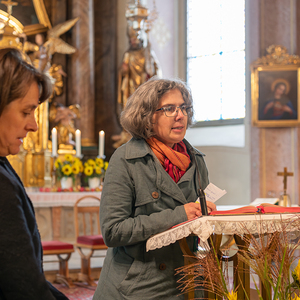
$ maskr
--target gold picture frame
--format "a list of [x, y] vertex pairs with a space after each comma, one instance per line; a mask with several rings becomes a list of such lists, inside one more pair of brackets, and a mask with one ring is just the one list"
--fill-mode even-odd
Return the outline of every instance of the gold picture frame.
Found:
[[[9, 22], [12, 27], [19, 33], [24, 33], [28, 36], [33, 35], [40, 33], [45, 32], [52, 28], [48, 15], [46, 11], [45, 5], [43, 0], [28, 0], [24, 6], [18, 1], [13, 1], [19, 4], [16, 6], [12, 6], [12, 14]], [[7, 9], [6, 5], [0, 3], [0, 20], [6, 21], [8, 17]], [[26, 13], [31, 15], [26, 17]]]
[[252, 125], [259, 127], [293, 127], [300, 126], [300, 57], [287, 54], [286, 48], [272, 45], [266, 50], [270, 53], [251, 64], [251, 89], [252, 111]]

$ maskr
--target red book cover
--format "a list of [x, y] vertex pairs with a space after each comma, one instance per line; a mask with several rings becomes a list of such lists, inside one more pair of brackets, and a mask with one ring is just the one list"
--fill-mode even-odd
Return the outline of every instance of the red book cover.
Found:
[[277, 213], [281, 214], [282, 213], [300, 213], [300, 207], [285, 207], [271, 204], [267, 203], [263, 203], [257, 206], [246, 206], [239, 208], [230, 210], [216, 211], [212, 211], [209, 215], [229, 215], [248, 214], [260, 214]]

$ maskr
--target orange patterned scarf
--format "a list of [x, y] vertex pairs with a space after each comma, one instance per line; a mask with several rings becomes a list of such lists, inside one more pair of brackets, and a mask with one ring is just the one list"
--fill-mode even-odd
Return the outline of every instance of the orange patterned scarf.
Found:
[[191, 161], [185, 145], [182, 141], [175, 144], [173, 148], [170, 147], [153, 137], [145, 141], [149, 144], [149, 145], [156, 156], [164, 168], [174, 181], [177, 183], [187, 170], [189, 166]]

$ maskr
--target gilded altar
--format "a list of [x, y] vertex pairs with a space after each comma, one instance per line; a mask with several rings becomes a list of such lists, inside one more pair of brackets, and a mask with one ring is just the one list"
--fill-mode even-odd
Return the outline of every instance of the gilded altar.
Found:
[[[50, 187], [52, 182], [52, 169], [53, 160], [51, 156], [51, 150], [52, 146], [49, 137], [49, 103], [55, 95], [59, 95], [62, 90], [63, 83], [61, 66], [51, 65], [51, 60], [54, 53], [70, 54], [75, 52], [76, 49], [62, 40], [59, 36], [67, 31], [77, 22], [78, 18], [67, 21], [52, 28], [45, 7], [43, 0], [34, 0], [25, 2], [8, 0], [8, 1], [1, 0], [0, 3], [0, 48], [13, 47], [20, 49], [24, 55], [24, 58], [41, 71], [49, 75], [53, 81], [54, 89], [53, 96], [38, 107], [35, 112], [38, 128], [38, 132], [29, 132], [24, 140], [19, 153], [13, 156], [8, 156], [8, 159], [26, 187]], [[35, 35], [35, 43], [28, 42], [27, 37]], [[30, 20], [30, 24], [26, 23], [26, 13]], [[42, 40], [43, 35], [47, 36], [47, 41]]]

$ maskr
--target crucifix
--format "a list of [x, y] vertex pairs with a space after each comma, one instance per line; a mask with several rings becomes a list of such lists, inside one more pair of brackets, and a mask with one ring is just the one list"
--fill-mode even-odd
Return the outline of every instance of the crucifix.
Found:
[[19, 4], [16, 2], [12, 2], [12, 0], [7, 0], [9, 1], [1, 1], [1, 3], [7, 6], [8, 19], [9, 19], [12, 13], [12, 8], [13, 6], [17, 6]]
[[284, 172], [277, 172], [278, 177], [279, 176], [283, 176], [284, 189], [283, 198], [283, 206], [287, 206], [288, 202], [288, 195], [286, 194], [287, 186], [287, 178], [288, 176], [292, 176], [294, 175], [293, 172], [287, 172], [287, 168], [285, 166], [284, 168]]

